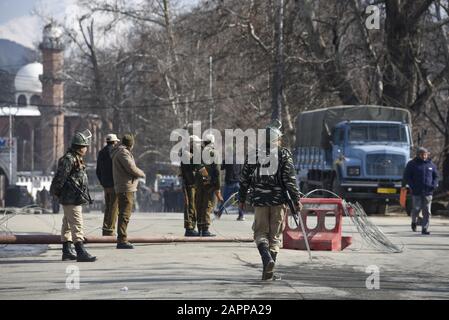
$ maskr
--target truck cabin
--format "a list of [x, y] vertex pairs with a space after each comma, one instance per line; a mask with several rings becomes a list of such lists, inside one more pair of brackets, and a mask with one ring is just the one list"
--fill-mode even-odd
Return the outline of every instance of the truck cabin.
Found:
[[377, 145], [389, 145], [396, 144], [411, 145], [411, 139], [408, 125], [400, 122], [386, 121], [344, 121], [337, 124], [332, 132], [331, 143], [335, 146], [344, 147], [350, 145], [370, 144]]
[[390, 121], [345, 121], [337, 124], [333, 130], [332, 139], [332, 159], [342, 159], [339, 165], [339, 171], [342, 179], [349, 179], [400, 180], [409, 157], [411, 142], [410, 128], [405, 123]]

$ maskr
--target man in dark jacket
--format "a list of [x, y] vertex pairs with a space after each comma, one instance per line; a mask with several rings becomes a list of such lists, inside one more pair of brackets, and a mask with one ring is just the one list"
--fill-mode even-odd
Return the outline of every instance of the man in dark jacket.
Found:
[[103, 236], [115, 236], [114, 232], [116, 226], [118, 214], [118, 203], [117, 196], [114, 190], [114, 185], [111, 152], [116, 145], [120, 141], [115, 134], [109, 134], [106, 138], [106, 146], [98, 153], [96, 173], [101, 185], [104, 189], [105, 201], [105, 208], [103, 226], [102, 228], [103, 232]]
[[420, 211], [422, 210], [423, 214], [422, 229], [422, 235], [428, 235], [431, 233], [428, 231], [431, 212], [431, 205], [433, 193], [438, 185], [438, 176], [437, 169], [429, 157], [429, 153], [427, 149], [423, 148], [419, 148], [416, 157], [408, 163], [405, 169], [403, 183], [404, 187], [406, 183], [411, 188], [413, 207], [411, 214], [412, 221], [411, 226], [413, 231], [416, 231], [416, 221]]
[[[90, 197], [88, 187], [88, 180], [86, 172], [86, 166], [83, 159], [87, 151], [92, 136], [89, 130], [76, 133], [73, 138], [71, 147], [62, 158], [59, 159], [56, 173], [50, 188], [50, 193], [58, 198], [60, 203], [63, 207], [64, 214], [61, 233], [61, 239], [63, 243], [62, 256], [62, 261], [71, 260], [76, 260], [79, 262], [92, 262], [96, 260], [96, 257], [92, 257], [85, 249], [83, 244], [84, 240], [82, 209], [82, 205], [86, 204], [90, 201]], [[76, 255], [72, 252], [71, 245], [72, 241], [75, 243]]]
[[239, 196], [240, 207], [243, 211], [247, 195], [248, 189], [252, 187], [251, 203], [255, 210], [253, 229], [255, 241], [262, 259], [263, 267], [262, 280], [273, 280], [275, 262], [281, 245], [281, 236], [286, 207], [287, 199], [284, 193], [284, 187], [288, 190], [299, 212], [301, 209], [300, 196], [296, 181], [296, 175], [292, 156], [289, 150], [280, 146], [282, 134], [280, 130], [280, 123], [276, 124], [272, 124], [266, 128], [267, 135], [266, 148], [274, 156], [267, 161], [261, 160], [262, 151], [254, 150], [256, 162], [254, 165], [248, 161], [249, 156], [245, 161], [241, 174]]

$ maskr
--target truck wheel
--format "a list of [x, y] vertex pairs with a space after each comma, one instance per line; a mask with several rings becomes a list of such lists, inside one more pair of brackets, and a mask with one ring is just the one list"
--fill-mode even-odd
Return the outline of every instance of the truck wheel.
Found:
[[375, 214], [377, 209], [377, 205], [373, 205], [372, 201], [368, 201], [364, 200], [366, 201], [360, 201], [360, 203], [362, 206], [366, 214], [369, 215]]
[[377, 210], [377, 214], [381, 215], [385, 215], [387, 210], [386, 211], [387, 207], [387, 206], [385, 202], [378, 202]]
[[385, 203], [381, 203], [377, 201], [371, 200], [365, 200], [360, 202], [367, 215], [381, 215], [385, 214], [386, 210], [386, 205]]

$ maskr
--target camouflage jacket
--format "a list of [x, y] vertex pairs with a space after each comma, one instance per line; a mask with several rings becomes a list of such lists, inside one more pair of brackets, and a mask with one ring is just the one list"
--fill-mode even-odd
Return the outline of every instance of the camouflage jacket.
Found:
[[276, 173], [272, 175], [258, 175], [260, 164], [248, 164], [248, 156], [246, 159], [241, 173], [240, 182], [239, 198], [241, 202], [245, 202], [247, 197], [248, 191], [251, 188], [250, 202], [252, 206], [258, 207], [275, 206], [286, 204], [286, 198], [283, 189], [283, 184], [289, 192], [294, 203], [296, 203], [300, 199], [299, 190], [296, 183], [296, 178], [292, 155], [288, 149], [284, 148], [280, 148], [277, 156], [278, 164]]
[[81, 156], [80, 156], [70, 149], [69, 149], [65, 155], [59, 159], [57, 171], [51, 185], [50, 192], [58, 198], [61, 205], [83, 205], [89, 202], [82, 195], [82, 193], [88, 196], [88, 180], [86, 172], [86, 167]]

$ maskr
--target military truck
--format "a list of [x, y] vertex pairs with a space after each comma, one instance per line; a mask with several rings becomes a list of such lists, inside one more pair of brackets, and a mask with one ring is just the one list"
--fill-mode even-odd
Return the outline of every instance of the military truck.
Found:
[[298, 116], [296, 124], [296, 135], [295, 162], [298, 180], [303, 193], [316, 189], [324, 189], [331, 190], [347, 200], [360, 202], [368, 214], [385, 214], [387, 203], [398, 203], [404, 168], [410, 159], [410, 154], [412, 146], [411, 125], [411, 113], [406, 109], [368, 105], [358, 105], [356, 106], [339, 106], [303, 112]]

